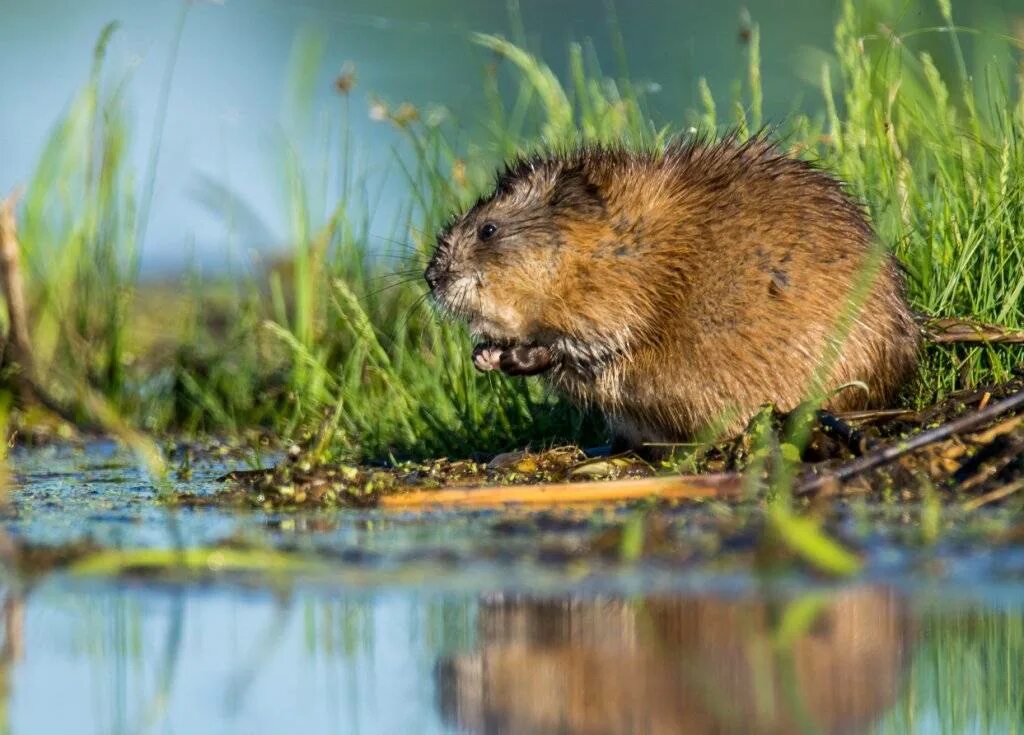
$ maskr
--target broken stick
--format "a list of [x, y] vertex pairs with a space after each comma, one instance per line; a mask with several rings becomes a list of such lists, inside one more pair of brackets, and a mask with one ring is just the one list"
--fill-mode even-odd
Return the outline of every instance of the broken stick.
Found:
[[803, 496], [816, 494], [830, 484], [844, 482], [859, 474], [887, 464], [908, 453], [958, 434], [980, 427], [995, 418], [1024, 405], [1024, 389], [993, 404], [911, 437], [900, 442], [879, 447], [826, 473], [807, 480], [797, 486], [794, 491], [794, 495]]
[[736, 499], [741, 495], [742, 487], [740, 475], [732, 473], [715, 475], [666, 476], [608, 481], [599, 481], [511, 486], [488, 486], [472, 489], [446, 489], [417, 491], [381, 496], [379, 503], [380, 508], [399, 510], [419, 510], [435, 508], [490, 508], [508, 505], [557, 506], [587, 503], [616, 502], [651, 498], [671, 500], [718, 499]]
[[28, 327], [28, 319], [16, 224], [15, 208], [19, 194], [14, 192], [0, 203], [0, 281], [7, 309], [9, 325], [9, 334], [7, 342], [8, 363], [16, 365], [17, 371], [15, 379], [22, 402], [29, 402], [33, 396], [30, 378], [33, 362], [33, 353]]
[[997, 325], [956, 318], [936, 318], [925, 321], [921, 327], [927, 340], [935, 344], [988, 344], [992, 343], [1013, 344], [1024, 343], [1024, 331], [1009, 328]]

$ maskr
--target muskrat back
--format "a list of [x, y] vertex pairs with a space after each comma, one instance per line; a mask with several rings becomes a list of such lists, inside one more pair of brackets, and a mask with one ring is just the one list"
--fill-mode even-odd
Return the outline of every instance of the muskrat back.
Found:
[[904, 279], [896, 262], [878, 242], [863, 209], [833, 177], [806, 162], [785, 156], [762, 136], [744, 143], [689, 141], [655, 152], [634, 152], [619, 148], [585, 147], [518, 160], [501, 173], [494, 191], [444, 229], [425, 275], [436, 302], [447, 313], [466, 320], [479, 343], [472, 356], [478, 368], [522, 375], [542, 374], [549, 383], [578, 404], [600, 408], [619, 439], [632, 446], [738, 432], [763, 403], [789, 410], [816, 391], [826, 394], [851, 382], [827, 401], [832, 409], [849, 409], [889, 403], [915, 368], [920, 336], [904, 299]]

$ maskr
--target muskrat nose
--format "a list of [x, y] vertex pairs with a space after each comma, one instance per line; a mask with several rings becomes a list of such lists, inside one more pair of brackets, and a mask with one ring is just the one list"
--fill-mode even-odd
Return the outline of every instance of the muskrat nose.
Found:
[[424, 273], [424, 277], [431, 291], [435, 291], [441, 280], [441, 271], [436, 260], [431, 260]]

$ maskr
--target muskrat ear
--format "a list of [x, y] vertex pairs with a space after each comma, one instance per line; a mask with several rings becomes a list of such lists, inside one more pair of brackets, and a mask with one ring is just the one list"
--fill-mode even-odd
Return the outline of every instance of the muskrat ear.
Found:
[[549, 195], [549, 205], [553, 208], [571, 214], [586, 216], [598, 216], [604, 212], [605, 206], [605, 201], [603, 193], [599, 185], [591, 179], [582, 166], [575, 166], [562, 170], [557, 177]]

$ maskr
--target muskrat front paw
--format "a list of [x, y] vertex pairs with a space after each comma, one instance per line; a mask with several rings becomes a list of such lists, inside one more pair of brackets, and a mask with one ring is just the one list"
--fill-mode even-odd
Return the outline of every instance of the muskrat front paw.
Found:
[[510, 376], [531, 376], [544, 372], [552, 366], [553, 362], [551, 351], [547, 347], [535, 345], [522, 345], [510, 347], [503, 347], [487, 344], [474, 346], [472, 357], [474, 366], [481, 372], [487, 372], [499, 370]]
[[549, 347], [537, 345], [524, 346], [520, 345], [509, 348], [501, 352], [498, 366], [505, 374], [515, 376], [529, 376], [536, 375], [545, 371], [553, 365], [553, 358]]
[[500, 369], [500, 364], [503, 348], [492, 345], [483, 344], [474, 347], [472, 355], [473, 363], [477, 370], [484, 372], [492, 371]]

